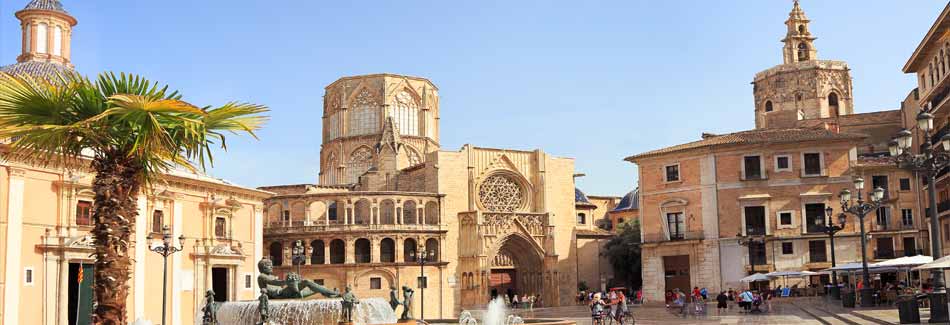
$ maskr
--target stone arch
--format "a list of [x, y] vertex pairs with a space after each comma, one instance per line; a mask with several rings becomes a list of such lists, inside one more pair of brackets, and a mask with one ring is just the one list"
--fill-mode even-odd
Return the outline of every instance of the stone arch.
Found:
[[773, 103], [771, 100], [767, 100], [765, 103], [765, 107], [764, 108], [765, 112], [771, 112], [775, 109], [773, 107]]
[[267, 219], [269, 223], [277, 223], [281, 222], [280, 217], [282, 210], [281, 204], [275, 203], [268, 205], [267, 209]]
[[404, 261], [402, 262], [415, 262], [416, 260], [414, 254], [417, 248], [417, 241], [413, 238], [406, 238], [404, 241], [402, 249], [403, 249], [403, 253]]
[[301, 201], [291, 203], [291, 219], [293, 222], [304, 221], [306, 218], [306, 214], [307, 206], [305, 202]]
[[380, 241], [380, 262], [385, 263], [391, 263], [395, 262], [396, 249], [395, 245], [395, 241], [391, 238], [385, 238]]
[[[535, 241], [521, 234], [514, 233], [503, 238], [492, 252], [490, 261], [495, 259], [496, 256], [501, 255], [507, 256], [512, 261], [514, 272], [508, 271], [507, 273], [513, 277], [511, 280], [517, 292], [531, 294], [541, 294], [544, 289], [544, 282], [541, 277], [544, 272], [544, 253]], [[494, 288], [489, 284], [489, 291]]]
[[395, 205], [393, 200], [389, 199], [385, 199], [380, 202], [379, 208], [379, 224], [385, 224], [390, 225], [395, 224]]
[[528, 181], [521, 174], [505, 169], [498, 169], [487, 173], [477, 186], [478, 196], [477, 202], [480, 208], [487, 211], [506, 212], [522, 211], [530, 209], [531, 205], [531, 199], [533, 191]]
[[371, 216], [371, 205], [369, 200], [364, 198], [357, 201], [354, 207], [354, 224], [370, 224]]
[[359, 238], [354, 243], [354, 249], [355, 259], [356, 263], [370, 263], [372, 260], [372, 252], [371, 254], [372, 246], [370, 240], [365, 238]]
[[424, 224], [431, 225], [436, 225], [440, 223], [440, 218], [439, 207], [438, 203], [434, 201], [431, 201], [426, 203], [425, 207]]
[[396, 127], [401, 135], [416, 136], [420, 135], [419, 118], [421, 110], [420, 108], [421, 104], [420, 96], [410, 87], [397, 88], [393, 93], [391, 100], [391, 105], [387, 106], [388, 116], [391, 116], [396, 124]]
[[353, 149], [347, 159], [346, 166], [346, 183], [357, 183], [360, 176], [361, 176], [369, 170], [375, 160], [375, 155], [373, 150], [369, 146], [363, 145]]
[[308, 208], [311, 217], [311, 221], [318, 222], [323, 222], [327, 221], [327, 214], [326, 216], [327, 208], [327, 204], [322, 201], [311, 201]]
[[425, 249], [429, 254], [433, 254], [429, 258], [430, 261], [434, 261], [436, 262], [441, 261], [441, 255], [440, 249], [439, 240], [434, 238], [428, 238], [425, 243]]
[[318, 239], [314, 240], [310, 243], [311, 251], [312, 249], [311, 256], [311, 264], [325, 264], [327, 256], [325, 256], [326, 252], [325, 251], [326, 243], [322, 240]]
[[417, 224], [417, 206], [415, 200], [406, 200], [403, 204], [403, 210], [402, 208], [403, 216], [403, 224]]
[[380, 289], [373, 289], [376, 290], [384, 290], [388, 291], [392, 287], [396, 287], [396, 274], [388, 269], [379, 268], [377, 269], [371, 269], [360, 272], [356, 274], [357, 283], [357, 287], [363, 290], [371, 290], [370, 283], [370, 279], [374, 277], [379, 277], [382, 281]]
[[270, 259], [275, 266], [279, 266], [283, 264], [283, 246], [281, 242], [272, 242], [269, 247], [269, 255]]
[[345, 263], [346, 257], [346, 245], [344, 241], [340, 239], [335, 239], [330, 242], [330, 260], [331, 264], [341, 264]]
[[409, 145], [403, 145], [403, 151], [405, 152], [406, 166], [414, 166], [423, 163], [423, 158], [416, 149]]
[[797, 48], [798, 54], [798, 61], [800, 62], [809, 60], [809, 46], [805, 43], [803, 42], [798, 44]]
[[829, 117], [836, 117], [840, 115], [840, 100], [837, 92], [833, 90], [829, 93], [827, 97], [827, 101], [829, 112]]
[[326, 184], [335, 184], [338, 182], [337, 175], [337, 168], [339, 164], [335, 153], [331, 151], [327, 156], [323, 163], [321, 167], [323, 171], [324, 177]]

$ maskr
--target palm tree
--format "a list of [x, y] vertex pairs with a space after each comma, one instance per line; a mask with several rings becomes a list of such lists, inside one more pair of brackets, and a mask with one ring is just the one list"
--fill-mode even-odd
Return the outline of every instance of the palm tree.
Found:
[[6, 160], [62, 168], [82, 164], [96, 172], [92, 188], [95, 192], [92, 233], [95, 245], [94, 291], [96, 304], [92, 322], [99, 324], [123, 324], [128, 320], [126, 305], [131, 262], [129, 253], [130, 237], [137, 215], [137, 196], [169, 169], [182, 167], [195, 172], [213, 162], [211, 149], [217, 145], [226, 150], [225, 133], [245, 132], [252, 135], [266, 120], [266, 106], [233, 102], [217, 108], [200, 108], [181, 100], [180, 94], [138, 76], [108, 73], [100, 74], [95, 81], [73, 74], [60, 75], [52, 80], [24, 75], [11, 75], [0, 73], [0, 139], [13, 139]]

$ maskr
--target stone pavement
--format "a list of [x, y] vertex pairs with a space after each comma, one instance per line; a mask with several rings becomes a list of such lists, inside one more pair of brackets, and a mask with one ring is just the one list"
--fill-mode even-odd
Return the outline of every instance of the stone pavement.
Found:
[[[718, 315], [714, 304], [709, 304], [707, 312], [701, 315], [690, 314], [684, 317], [661, 305], [631, 306], [636, 319], [636, 324], [662, 324], [666, 325], [681, 324], [811, 324], [837, 325], [874, 324], [899, 324], [899, 319], [896, 307], [860, 308], [842, 308], [839, 300], [832, 301], [822, 297], [809, 297], [807, 298], [780, 298], [772, 300], [772, 308], [770, 312], [759, 314], [751, 314], [741, 313], [738, 307], [733, 304], [729, 309]], [[578, 325], [587, 325], [592, 324], [587, 306], [564, 306], [566, 307], [537, 308], [533, 311], [517, 309], [511, 312], [526, 318], [565, 319], [576, 321]], [[929, 317], [928, 309], [921, 309], [921, 319], [925, 323]], [[474, 316], [479, 317], [482, 311], [472, 310]]]

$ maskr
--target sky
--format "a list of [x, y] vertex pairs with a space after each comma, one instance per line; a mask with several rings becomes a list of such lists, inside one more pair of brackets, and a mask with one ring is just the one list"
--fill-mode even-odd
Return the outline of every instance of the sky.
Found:
[[[754, 128], [752, 80], [755, 73], [782, 63], [781, 48], [792, 0], [538, 1], [332, 1], [186, 0], [142, 1], [116, 0], [62, 0], [65, 8], [80, 21], [73, 31], [72, 59], [78, 71], [89, 76], [104, 71], [137, 73], [180, 90], [186, 100], [200, 106], [239, 101], [268, 105], [271, 119], [256, 139], [244, 136], [230, 137], [228, 152], [217, 152], [210, 174], [246, 186], [317, 183], [323, 87], [343, 76], [377, 73], [391, 73], [427, 77], [440, 88], [441, 149], [458, 150], [464, 145], [531, 150], [539, 148], [554, 156], [575, 158], [576, 172], [587, 174], [576, 182], [588, 195], [622, 195], [637, 186], [637, 166], [622, 159], [637, 153], [699, 139], [702, 132], [722, 133]], [[846, 60], [852, 70], [856, 113], [899, 108], [900, 101], [916, 86], [914, 77], [900, 70], [946, 4], [941, 1], [838, 0], [834, 1], [802, 0], [821, 59]], [[20, 29], [15, 14], [28, 0], [0, 0], [0, 65], [13, 64], [20, 51]]]

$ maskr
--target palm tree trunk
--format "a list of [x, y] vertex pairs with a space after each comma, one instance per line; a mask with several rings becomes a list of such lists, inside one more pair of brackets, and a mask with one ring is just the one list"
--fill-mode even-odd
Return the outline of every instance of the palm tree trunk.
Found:
[[93, 185], [95, 196], [93, 219], [95, 225], [92, 231], [95, 244], [95, 257], [94, 280], [95, 308], [92, 320], [94, 324], [118, 325], [128, 323], [126, 303], [129, 291], [128, 283], [132, 259], [129, 253], [130, 239], [137, 213], [137, 201], [141, 185], [139, 169], [130, 161], [120, 154], [98, 156], [93, 163], [96, 174]]

